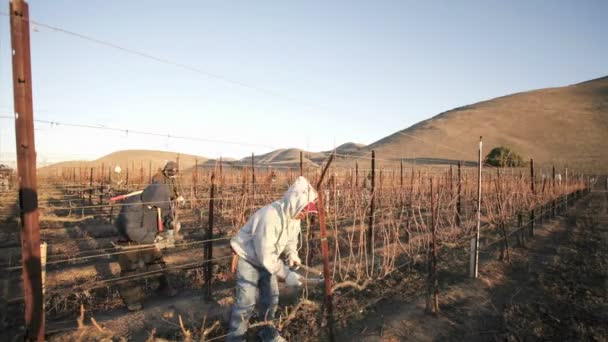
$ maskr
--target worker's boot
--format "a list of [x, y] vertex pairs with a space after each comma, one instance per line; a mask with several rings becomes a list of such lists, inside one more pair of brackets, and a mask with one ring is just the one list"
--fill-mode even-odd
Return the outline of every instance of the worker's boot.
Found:
[[[137, 311], [142, 309], [142, 302], [144, 298], [143, 290], [136, 280], [130, 281], [119, 283], [118, 286], [119, 293], [129, 311]], [[132, 253], [123, 253], [119, 254], [119, 264], [121, 268], [121, 277], [133, 276], [138, 274], [138, 268], [141, 269], [141, 260], [138, 256], [137, 251]]]

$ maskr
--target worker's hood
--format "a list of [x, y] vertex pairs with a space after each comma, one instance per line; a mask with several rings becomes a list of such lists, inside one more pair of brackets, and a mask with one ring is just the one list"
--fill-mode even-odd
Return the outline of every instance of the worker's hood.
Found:
[[299, 214], [306, 205], [314, 201], [318, 198], [318, 194], [305, 177], [299, 176], [285, 194], [282, 200], [284, 214], [288, 217], [293, 219]]

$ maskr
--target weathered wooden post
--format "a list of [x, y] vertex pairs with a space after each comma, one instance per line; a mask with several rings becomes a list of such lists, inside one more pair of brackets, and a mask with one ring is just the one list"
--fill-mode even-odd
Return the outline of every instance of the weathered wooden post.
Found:
[[253, 152], [251, 158], [252, 178], [252, 210], [254, 210], [255, 203], [256, 197], [256, 180], [255, 173], [254, 158], [254, 154]]
[[367, 248], [368, 252], [372, 254], [372, 271], [374, 267], [373, 263], [374, 249], [374, 235], [375, 213], [375, 152], [373, 149], [371, 152], [371, 187], [370, 212], [368, 221], [367, 240]]
[[461, 226], [462, 204], [461, 200], [462, 194], [462, 186], [461, 165], [461, 161], [458, 161], [458, 178], [457, 191], [456, 212], [456, 224], [459, 228]]
[[358, 161], [356, 161], [355, 168], [355, 188], [357, 188], [358, 190], [359, 184], [359, 175], [358, 177], [359, 172]]
[[198, 176], [199, 172], [198, 163], [198, 158], [195, 158], [195, 166], [192, 174], [193, 190], [193, 197], [196, 198], [197, 196]]
[[568, 208], [568, 199], [570, 188], [569, 189], [568, 176], [568, 169], [566, 166], [565, 171], [564, 184], [565, 188], [564, 205], [564, 210], [567, 210]]
[[471, 241], [471, 248], [472, 246], [471, 254], [470, 271], [470, 275], [473, 279], [478, 277], [478, 263], [480, 230], [481, 222], [481, 201], [482, 169], [482, 137], [480, 137], [478, 155], [478, 176], [477, 199], [477, 218], [476, 233], [475, 237]]
[[551, 205], [551, 215], [553, 218], [556, 217], [557, 212], [556, 203], [556, 197], [555, 199], [556, 193], [556, 176], [555, 165], [553, 165], [552, 168], [552, 185], [551, 194], [552, 198]]
[[532, 201], [532, 207], [529, 214], [530, 218], [530, 236], [534, 236], [535, 230], [535, 224], [536, 220], [535, 213], [535, 208], [537, 201], [535, 187], [534, 163], [534, 159], [530, 159], [530, 178]]
[[206, 291], [206, 295], [207, 299], [211, 299], [212, 295], [212, 278], [213, 262], [212, 264], [213, 252], [212, 250], [213, 246], [213, 237], [214, 215], [214, 207], [215, 185], [215, 174], [212, 172], [211, 180], [209, 206], [208, 229], [207, 228], [206, 241], [204, 247], [204, 256], [206, 261], [204, 271], [205, 275]]
[[92, 201], [93, 185], [93, 167], [90, 168], [89, 186], [88, 195], [88, 199], [89, 205], [92, 205]]
[[430, 249], [427, 254], [429, 269], [427, 288], [427, 292], [426, 311], [438, 315], [439, 313], [439, 303], [438, 294], [439, 290], [437, 272], [437, 255], [438, 251], [436, 231], [436, 217], [438, 209], [436, 203], [437, 199], [433, 188], [433, 176], [430, 180], [431, 211], [430, 224], [432, 239], [432, 244]]
[[18, 0], [11, 0], [10, 5], [10, 18], [13, 74], [13, 88], [15, 128], [15, 135], [19, 189], [20, 226], [23, 288], [25, 309], [25, 333], [24, 340], [31, 341], [45, 341], [45, 323], [44, 300], [42, 288], [40, 232], [38, 205], [34, 119], [32, 96], [32, 80], [29, 27], [29, 6], [26, 1]]
[[405, 194], [403, 191], [404, 180], [403, 177], [403, 160], [400, 160], [400, 187], [399, 191], [400, 205], [400, 210], [403, 211], [404, 209]]

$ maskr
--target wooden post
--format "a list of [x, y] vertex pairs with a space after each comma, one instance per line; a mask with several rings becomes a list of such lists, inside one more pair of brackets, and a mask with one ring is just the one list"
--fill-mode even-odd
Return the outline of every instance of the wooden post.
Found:
[[358, 161], [356, 161], [355, 168], [355, 188], [358, 188], [359, 184], [358, 185], [359, 180], [358, 173], [359, 175]]
[[212, 270], [213, 266], [212, 259], [213, 255], [212, 251], [213, 245], [213, 237], [214, 215], [214, 207], [215, 185], [215, 175], [216, 174], [212, 173], [211, 178], [210, 196], [209, 203], [209, 210], [208, 227], [206, 237], [207, 242], [205, 242], [204, 255], [206, 261], [204, 270], [205, 272], [206, 294], [207, 299], [211, 299], [212, 295], [211, 287], [212, 283]]
[[89, 186], [89, 191], [88, 193], [89, 197], [88, 199], [89, 205], [92, 205], [92, 201], [93, 185], [93, 167], [90, 168]]
[[254, 158], [254, 154], [253, 152], [251, 158], [252, 178], [252, 210], [254, 209], [256, 197], [256, 180], [255, 171]]
[[564, 184], [566, 191], [565, 190], [564, 203], [564, 210], [567, 210], [568, 208], [568, 198], [569, 194], [568, 177], [568, 169], [566, 166], [565, 171]]
[[300, 151], [299, 156], [299, 162], [300, 172], [300, 176], [303, 176], [303, 151]]
[[219, 179], [220, 185], [223, 184], [223, 160], [222, 156], [220, 156], [219, 161], [220, 161], [219, 170]]
[[32, 95], [32, 82], [29, 25], [29, 7], [26, 1], [18, 0], [11, 0], [10, 5], [10, 15], [13, 79], [13, 87], [15, 127], [15, 134], [19, 188], [20, 226], [22, 265], [22, 273], [25, 308], [25, 334], [24, 339], [28, 341], [44, 341], [45, 335], [45, 324], [44, 301], [42, 289], [40, 230], [39, 222], [34, 125], [34, 119]]
[[551, 215], [552, 217], [556, 217], [556, 198], [555, 200], [556, 193], [555, 195], [556, 189], [555, 191], [556, 185], [556, 176], [555, 165], [553, 165], [552, 168], [552, 185], [551, 194], [552, 198], [551, 207]]
[[476, 234], [474, 240], [474, 249], [470, 253], [475, 255], [472, 258], [473, 263], [470, 269], [471, 269], [470, 275], [473, 279], [478, 277], [479, 264], [478, 266], [479, 256], [479, 240], [480, 236], [481, 216], [481, 206], [482, 186], [481, 188], [482, 182], [482, 143], [482, 137], [480, 137], [478, 155], [478, 176], [477, 199], [477, 217]]
[[195, 158], [195, 167], [192, 174], [193, 190], [193, 201], [197, 196], [198, 170], [198, 158]]
[[[372, 254], [372, 259], [373, 261], [374, 249], [374, 240], [373, 242], [374, 237], [375, 209], [375, 167], [376, 169], [375, 162], [375, 152], [373, 149], [371, 152], [371, 193], [370, 212], [368, 221], [367, 240], [367, 248], [368, 252]], [[373, 263], [372, 265], [372, 271], [373, 269]]]
[[458, 176], [457, 191], [456, 212], [456, 224], [459, 228], [461, 226], [462, 206], [461, 197], [462, 199], [462, 184], [461, 165], [461, 161], [458, 161]]
[[535, 205], [537, 200], [536, 197], [535, 185], [534, 164], [534, 160], [530, 158], [530, 175], [531, 189], [531, 193], [533, 197], [533, 201], [532, 202], [533, 204], [529, 214], [530, 220], [530, 236], [534, 236], [535, 230], [535, 223], [536, 219], [535, 214]]
[[436, 201], [433, 185], [433, 179], [431, 176], [430, 181], [431, 211], [430, 224], [432, 239], [432, 243], [431, 248], [427, 254], [429, 269], [427, 288], [427, 295], [426, 308], [427, 312], [437, 315], [439, 314], [438, 286], [437, 269], [437, 257], [438, 249], [436, 237], [436, 216], [437, 212]]
[[400, 180], [399, 185], [400, 185], [402, 189], [403, 187], [403, 159], [402, 159], [400, 164], [399, 171], [399, 176]]
[[151, 184], [152, 182], [152, 161], [149, 161], [149, 171], [148, 184]]

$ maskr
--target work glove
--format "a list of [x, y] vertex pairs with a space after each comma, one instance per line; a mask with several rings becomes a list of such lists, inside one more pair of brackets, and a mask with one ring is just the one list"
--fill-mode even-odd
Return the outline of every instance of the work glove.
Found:
[[291, 271], [287, 265], [286, 265], [281, 261], [280, 261], [282, 265], [279, 269], [279, 270], [276, 274], [276, 276], [282, 280], [285, 280]]
[[301, 260], [296, 253], [288, 257], [288, 263], [289, 267], [293, 270], [297, 270], [300, 266], [301, 264]]
[[302, 286], [302, 284], [301, 280], [302, 276], [297, 273], [293, 271], [289, 271], [286, 278], [285, 279], [286, 286], [294, 287], [298, 287]]

